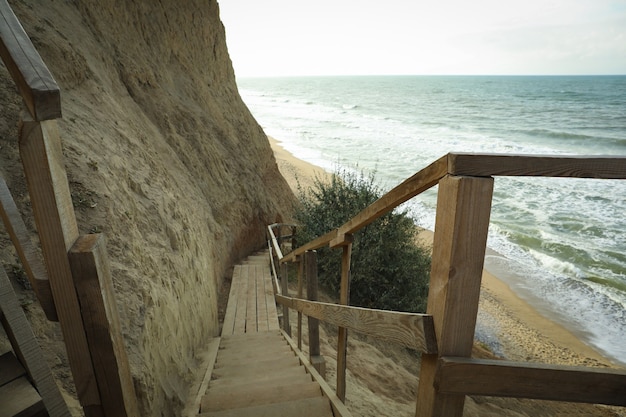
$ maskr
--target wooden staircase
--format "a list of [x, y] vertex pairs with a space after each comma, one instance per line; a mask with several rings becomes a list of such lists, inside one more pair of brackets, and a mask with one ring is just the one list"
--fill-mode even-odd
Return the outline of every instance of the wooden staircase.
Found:
[[301, 355], [296, 354], [280, 330], [269, 267], [269, 256], [266, 252], [251, 256], [235, 268], [221, 337], [215, 351], [215, 358], [209, 366], [208, 388], [201, 399], [199, 413], [206, 417], [286, 417], [290, 416], [329, 417], [334, 415], [329, 398], [323, 395], [321, 387], [304, 365]]

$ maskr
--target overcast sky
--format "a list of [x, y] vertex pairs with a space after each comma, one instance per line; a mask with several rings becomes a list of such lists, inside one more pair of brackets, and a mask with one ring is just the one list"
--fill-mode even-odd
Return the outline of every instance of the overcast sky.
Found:
[[626, 0], [305, 0], [219, 0], [229, 51], [237, 76], [417, 74], [626, 74]]

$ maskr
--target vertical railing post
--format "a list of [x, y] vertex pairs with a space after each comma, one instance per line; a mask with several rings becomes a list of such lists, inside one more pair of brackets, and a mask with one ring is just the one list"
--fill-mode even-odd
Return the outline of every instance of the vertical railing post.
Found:
[[[321, 354], [319, 334], [319, 320], [312, 317], [308, 317], [309, 351], [309, 359], [311, 363], [323, 378], [325, 378], [325, 360]], [[317, 255], [316, 251], [307, 251], [305, 254], [306, 276], [307, 282], [307, 298], [311, 301], [318, 301], [318, 286], [317, 263]]]
[[[297, 262], [298, 268], [297, 276], [298, 282], [297, 298], [303, 298], [303, 282], [305, 266], [305, 260], [303, 256], [299, 256], [299, 262]], [[302, 312], [298, 310], [297, 317], [297, 329], [298, 339], [297, 341], [298, 349], [302, 350]]]
[[[288, 267], [287, 263], [283, 263], [281, 267], [281, 291], [283, 296], [289, 296], [288, 287]], [[289, 317], [289, 308], [287, 305], [283, 305], [283, 330], [291, 337], [291, 331]]]
[[465, 395], [438, 394], [434, 384], [439, 356], [469, 357], [471, 354], [477, 313], [493, 189], [493, 178], [487, 178], [447, 176], [439, 182], [437, 209], [427, 313], [433, 315], [438, 345], [438, 354], [433, 355], [423, 354], [421, 365], [416, 411], [417, 417], [462, 417]]
[[[344, 305], [348, 305], [350, 292], [351, 258], [353, 235], [342, 235], [330, 242], [330, 247], [342, 247], [341, 276], [341, 280], [339, 304]], [[346, 362], [348, 339], [348, 329], [342, 327], [338, 327], [337, 364], [337, 382], [336, 395], [345, 403], [346, 387]]]

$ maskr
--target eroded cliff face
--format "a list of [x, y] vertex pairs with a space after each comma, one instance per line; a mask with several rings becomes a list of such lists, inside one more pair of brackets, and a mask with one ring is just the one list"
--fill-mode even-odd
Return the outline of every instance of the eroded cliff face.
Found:
[[[9, 1], [62, 89], [63, 118], [59, 121], [70, 184], [81, 233], [100, 231], [105, 234], [125, 340], [144, 416], [178, 415], [202, 352], [209, 338], [218, 334], [217, 295], [220, 284], [233, 261], [264, 245], [264, 225], [283, 219], [294, 197], [279, 173], [267, 139], [239, 97], [216, 0], [162, 0], [158, 1], [88, 0], [41, 2], [35, 0]], [[0, 118], [0, 169], [26, 218], [29, 229], [34, 230], [17, 151], [17, 123], [22, 102], [4, 68], [0, 69], [0, 98], [3, 108]], [[68, 374], [57, 326], [46, 323], [40, 312], [31, 305], [29, 314], [57, 376]], [[7, 237], [1, 235], [2, 255], [5, 266], [10, 266], [15, 256]]]

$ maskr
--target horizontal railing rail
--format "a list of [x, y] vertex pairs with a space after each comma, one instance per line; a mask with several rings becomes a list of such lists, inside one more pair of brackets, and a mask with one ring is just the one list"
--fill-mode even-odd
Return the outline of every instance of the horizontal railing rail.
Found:
[[[341, 226], [284, 254], [279, 249], [279, 239], [270, 230], [276, 263], [282, 265], [279, 272], [283, 281], [282, 292], [277, 292], [275, 298], [278, 303], [313, 318], [337, 325], [339, 329], [337, 356], [337, 396], [345, 402], [345, 367], [348, 329], [399, 343], [423, 352], [416, 412], [417, 416], [461, 416], [465, 395], [502, 396], [593, 403], [626, 406], [626, 371], [620, 370], [543, 365], [497, 360], [470, 359], [473, 342], [493, 190], [493, 176], [552, 177], [607, 179], [626, 179], [626, 156], [559, 156], [450, 153], [438, 159], [392, 189]], [[349, 306], [350, 266], [352, 235], [401, 204], [435, 186], [439, 186], [427, 315], [372, 310]], [[303, 300], [302, 295], [303, 255], [326, 246], [343, 248], [339, 305]], [[290, 298], [285, 277], [288, 263], [298, 264], [298, 296]]]
[[61, 105], [60, 90], [55, 80], [10, 7], [6, 0], [0, 0], [0, 55], [18, 88], [33, 119], [37, 121], [56, 119], [61, 117]]

